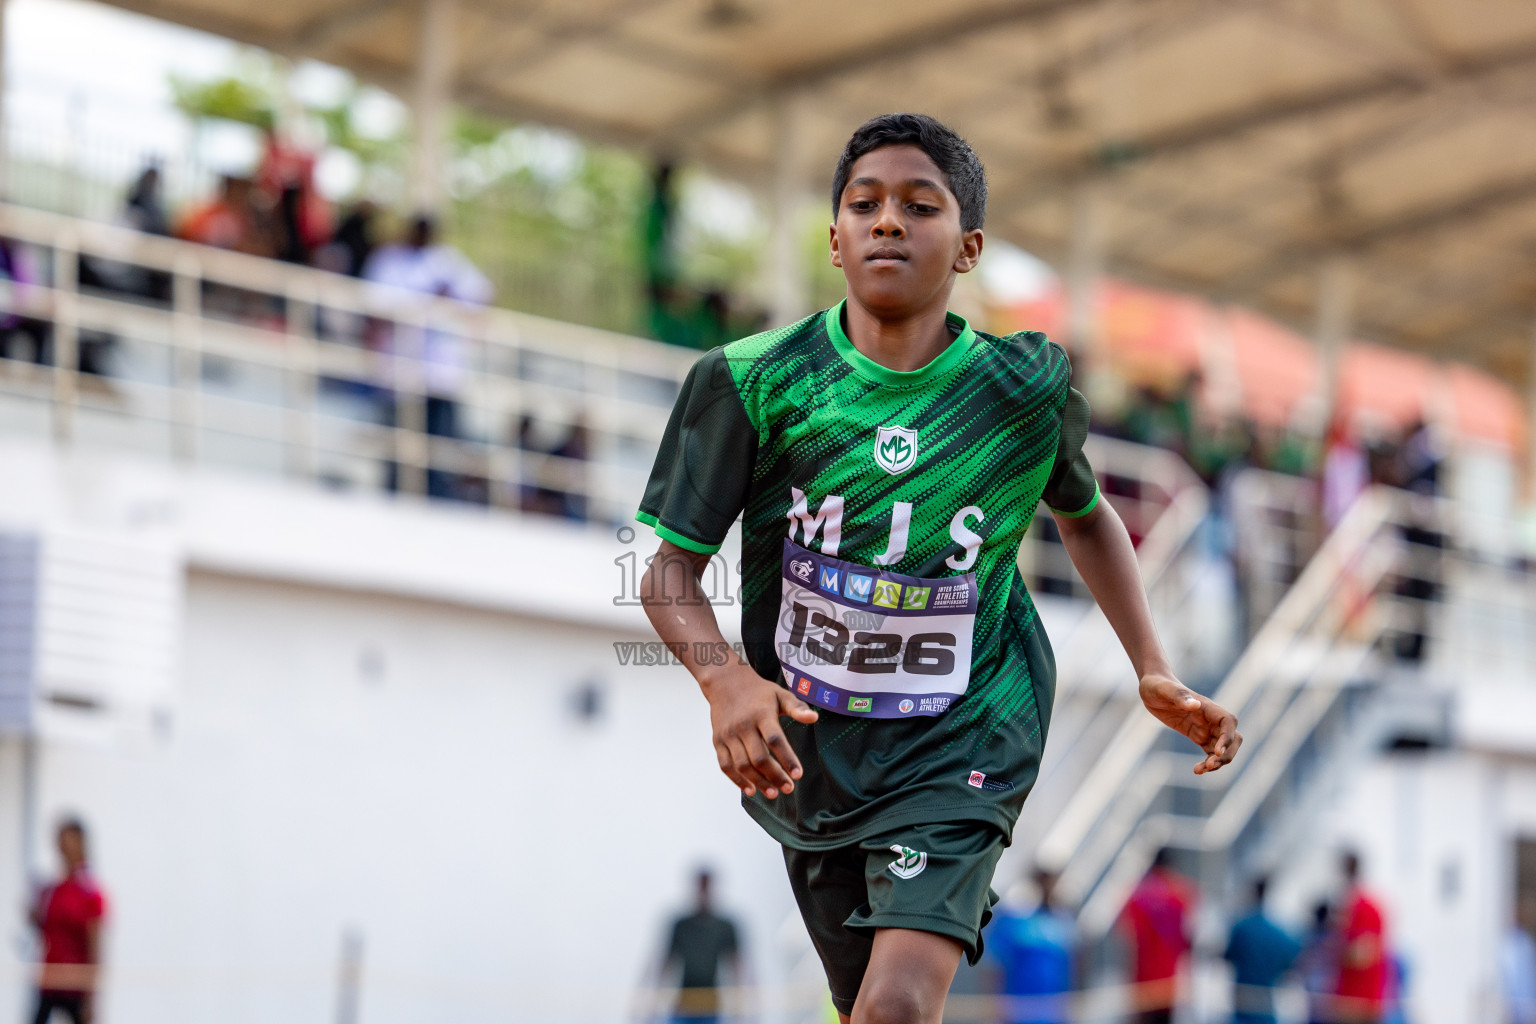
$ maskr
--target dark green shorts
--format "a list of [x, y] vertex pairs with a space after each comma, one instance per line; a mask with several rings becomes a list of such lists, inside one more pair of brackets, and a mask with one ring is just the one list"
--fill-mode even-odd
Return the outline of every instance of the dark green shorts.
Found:
[[791, 885], [810, 936], [826, 971], [834, 1003], [842, 1013], [851, 1014], [870, 957], [874, 933], [877, 928], [903, 928], [931, 932], [953, 938], [963, 946], [972, 965], [982, 953], [981, 930], [991, 918], [991, 908], [999, 899], [989, 886], [1007, 839], [994, 827], [981, 821], [908, 826], [847, 847], [818, 851], [783, 848]]

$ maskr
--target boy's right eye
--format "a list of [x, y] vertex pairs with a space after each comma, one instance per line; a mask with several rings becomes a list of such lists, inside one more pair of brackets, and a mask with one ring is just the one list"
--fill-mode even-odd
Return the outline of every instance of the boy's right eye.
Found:
[[848, 204], [849, 208], [861, 212], [868, 212], [876, 208], [878, 205], [874, 200], [855, 200]]

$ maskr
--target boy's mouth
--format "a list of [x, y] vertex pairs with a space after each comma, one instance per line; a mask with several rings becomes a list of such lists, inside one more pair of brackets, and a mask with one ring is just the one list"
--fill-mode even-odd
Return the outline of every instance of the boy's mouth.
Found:
[[866, 257], [866, 261], [878, 263], [885, 262], [904, 262], [908, 258], [904, 252], [892, 247], [880, 247], [870, 252]]

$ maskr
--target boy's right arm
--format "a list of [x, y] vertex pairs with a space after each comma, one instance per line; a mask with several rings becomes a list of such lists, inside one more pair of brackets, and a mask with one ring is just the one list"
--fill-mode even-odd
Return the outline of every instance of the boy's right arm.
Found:
[[[699, 685], [710, 706], [712, 738], [721, 770], [748, 798], [760, 789], [769, 800], [791, 791], [804, 772], [778, 721], [782, 714], [809, 725], [817, 720], [817, 712], [783, 687], [758, 675], [745, 661], [734, 657], [724, 659], [725, 665], [706, 664], [698, 656], [701, 651], [727, 649], [712, 607], [696, 585], [712, 556], [691, 552], [663, 540], [643, 579], [640, 592], [643, 607], [659, 637], [678, 655]], [[666, 572], [667, 565], [680, 559], [687, 572]]]

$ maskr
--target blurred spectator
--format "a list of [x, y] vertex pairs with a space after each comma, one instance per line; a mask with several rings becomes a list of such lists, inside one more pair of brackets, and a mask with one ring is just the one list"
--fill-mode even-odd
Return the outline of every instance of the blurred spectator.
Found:
[[737, 985], [743, 980], [742, 961], [737, 927], [731, 920], [714, 912], [712, 901], [712, 874], [707, 868], [697, 874], [695, 891], [696, 903], [692, 913], [674, 920], [662, 966], [662, 974], [664, 978], [678, 971], [677, 993], [672, 1012], [672, 1021], [689, 1024], [716, 1024], [721, 1018], [724, 1001], [721, 997], [721, 967], [726, 965]]
[[343, 217], [330, 241], [318, 254], [317, 263], [324, 269], [354, 277], [361, 277], [365, 267], [376, 246], [376, 230], [377, 208], [372, 202], [365, 200], [359, 202]]
[[1344, 414], [1336, 414], [1329, 426], [1325, 447], [1322, 478], [1323, 513], [1326, 526], [1331, 531], [1370, 483], [1370, 474], [1366, 451], [1354, 436]]
[[1040, 896], [1037, 906], [1027, 915], [1000, 908], [987, 934], [987, 949], [1002, 967], [1004, 996], [1008, 997], [1002, 1019], [1007, 1024], [1065, 1024], [1070, 1018], [1069, 994], [1073, 988], [1076, 924], [1071, 915], [1053, 905], [1055, 875], [1043, 870], [1036, 870], [1033, 877]]
[[161, 173], [158, 165], [152, 163], [144, 169], [131, 187], [126, 197], [122, 217], [123, 226], [142, 232], [155, 235], [166, 236], [170, 234], [170, 225], [161, 193]]
[[63, 878], [40, 892], [32, 912], [32, 921], [40, 935], [43, 947], [33, 1024], [47, 1024], [57, 1009], [74, 1024], [90, 1024], [100, 958], [101, 929], [106, 913], [106, 900], [87, 866], [87, 836], [82, 822], [68, 818], [58, 827], [57, 846], [64, 864]]
[[1188, 925], [1195, 903], [1194, 889], [1189, 882], [1172, 869], [1172, 850], [1163, 847], [1156, 855], [1153, 865], [1133, 892], [1121, 916], [1121, 925], [1132, 945], [1134, 962], [1133, 977], [1137, 992], [1134, 1002], [1139, 1011], [1139, 1024], [1170, 1024], [1178, 995], [1179, 979], [1182, 963], [1191, 946]]
[[274, 256], [276, 251], [256, 205], [253, 186], [249, 179], [225, 174], [220, 180], [220, 190], [215, 198], [192, 209], [182, 220], [176, 235], [186, 240], [225, 249], [261, 256]]
[[1536, 1024], [1536, 944], [1530, 929], [1536, 922], [1536, 898], [1525, 896], [1518, 903], [1514, 919], [1509, 924], [1501, 941], [1499, 971], [1506, 1024]]
[[1440, 600], [1446, 536], [1439, 528], [1436, 505], [1431, 499], [1438, 495], [1443, 457], [1437, 431], [1422, 420], [1417, 420], [1407, 428], [1398, 447], [1397, 484], [1417, 496], [1408, 505], [1408, 520], [1401, 528], [1404, 545], [1404, 562], [1396, 589], [1397, 595], [1407, 599], [1403, 615], [1405, 628], [1395, 638], [1395, 654], [1402, 660], [1415, 663], [1422, 662], [1428, 653], [1428, 642], [1431, 631], [1432, 603]]
[[10, 239], [0, 238], [0, 358], [23, 359], [41, 365], [51, 362], [49, 325], [37, 319], [21, 315], [19, 309], [26, 299], [30, 287], [38, 284], [39, 276], [28, 249]]
[[1233, 925], [1224, 957], [1234, 968], [1233, 1024], [1275, 1024], [1274, 989], [1295, 964], [1301, 951], [1300, 943], [1265, 914], [1264, 904], [1267, 882], [1261, 878], [1253, 886], [1253, 906], [1250, 912]]
[[1364, 889], [1360, 881], [1361, 863], [1357, 853], [1350, 851], [1343, 854], [1341, 864], [1347, 888], [1341, 907], [1339, 921], [1340, 967], [1335, 991], [1336, 999], [1334, 1018], [1341, 1024], [1381, 1024], [1388, 981], [1387, 934], [1383, 915], [1378, 901]]
[[[384, 245], [373, 252], [364, 266], [363, 278], [382, 287], [377, 301], [385, 305], [401, 306], [401, 290], [481, 305], [491, 301], [492, 283], [457, 249], [437, 242], [434, 219], [424, 215], [414, 218], [403, 241]], [[468, 369], [465, 339], [455, 333], [436, 328], [421, 329], [398, 323], [391, 332], [376, 339], [379, 349], [420, 361], [425, 392], [425, 429], [430, 436], [460, 438], [458, 399]], [[435, 468], [428, 470], [428, 492], [432, 497], [461, 498], [472, 483], [459, 475]], [[401, 423], [397, 399], [393, 422]]]
[[577, 470], [582, 468], [571, 463], [584, 463], [590, 458], [589, 431], [584, 420], [578, 415], [560, 442], [552, 445], [534, 417], [525, 413], [519, 420], [515, 444], [525, 453], [536, 456], [547, 455], [554, 459], [535, 458], [526, 460], [527, 468], [519, 494], [519, 506], [522, 511], [562, 517], [583, 522], [587, 517], [587, 500], [583, 488], [568, 488], [564, 485], [578, 478]]
[[1398, 485], [1414, 493], [1433, 496], [1440, 494], [1440, 472], [1444, 457], [1442, 444], [1437, 430], [1422, 419], [1418, 419], [1406, 429], [1398, 452], [1400, 479]]
[[1308, 994], [1308, 1024], [1334, 1024], [1332, 1005], [1339, 972], [1339, 938], [1330, 924], [1331, 909], [1325, 901], [1314, 905], [1312, 926], [1304, 944], [1298, 963], [1304, 986]]
[[1406, 959], [1401, 952], [1391, 952], [1388, 957], [1388, 975], [1382, 1019], [1382, 1024], [1410, 1024], [1407, 1012], [1407, 993], [1409, 978], [1409, 972]]
[[271, 126], [264, 128], [264, 147], [255, 182], [266, 207], [274, 212], [272, 225], [275, 242], [275, 257], [289, 262], [309, 263], [311, 254], [329, 239], [331, 231], [330, 207], [319, 194], [314, 183], [315, 155], [282, 136]]
[[641, 233], [642, 260], [646, 277], [646, 292], [651, 333], [654, 338], [675, 341], [675, 316], [672, 308], [677, 280], [675, 225], [675, 200], [673, 190], [674, 165], [668, 160], [660, 160], [653, 169], [651, 196], [645, 210]]

